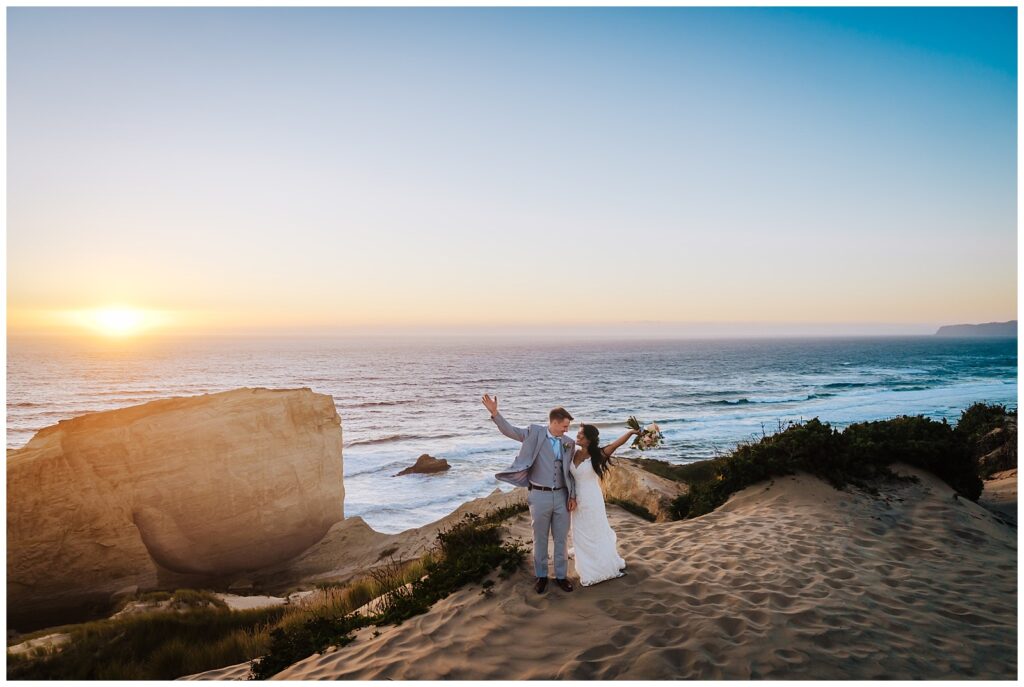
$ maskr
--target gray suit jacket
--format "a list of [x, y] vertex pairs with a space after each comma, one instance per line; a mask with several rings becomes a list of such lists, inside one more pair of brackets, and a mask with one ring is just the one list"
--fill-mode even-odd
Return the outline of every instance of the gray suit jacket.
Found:
[[[497, 479], [522, 487], [528, 486], [530, 469], [533, 465], [547, 435], [547, 426], [533, 423], [526, 428], [517, 427], [509, 423], [499, 412], [492, 419], [503, 434], [517, 441], [522, 442], [522, 446], [518, 455], [508, 470], [495, 474]], [[575, 481], [569, 469], [576, 441], [563, 435], [561, 439], [563, 450], [562, 470], [569, 498], [575, 498]]]

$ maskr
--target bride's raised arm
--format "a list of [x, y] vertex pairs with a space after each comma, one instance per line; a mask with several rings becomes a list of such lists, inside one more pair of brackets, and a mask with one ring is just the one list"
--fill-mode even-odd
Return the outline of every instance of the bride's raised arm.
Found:
[[631, 437], [639, 433], [635, 430], [631, 429], [624, 434], [619, 438], [613, 442], [601, 448], [605, 457], [609, 457]]

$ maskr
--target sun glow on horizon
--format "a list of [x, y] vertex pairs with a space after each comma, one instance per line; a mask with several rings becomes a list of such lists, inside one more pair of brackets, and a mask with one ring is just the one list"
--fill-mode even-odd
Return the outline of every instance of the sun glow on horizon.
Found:
[[139, 334], [161, 324], [163, 320], [159, 313], [138, 308], [119, 306], [109, 306], [100, 308], [81, 310], [69, 313], [69, 319], [76, 325], [108, 337], [124, 338]]

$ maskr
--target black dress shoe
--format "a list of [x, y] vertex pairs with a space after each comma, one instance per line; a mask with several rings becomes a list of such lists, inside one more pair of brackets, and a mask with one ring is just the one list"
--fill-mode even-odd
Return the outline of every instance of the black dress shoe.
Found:
[[560, 588], [564, 591], [569, 592], [573, 591], [574, 588], [572, 584], [568, 579], [560, 578], [555, 580]]
[[545, 578], [537, 577], [535, 584], [535, 588], [536, 592], [540, 594], [545, 592], [547, 586], [548, 578], [544, 577]]

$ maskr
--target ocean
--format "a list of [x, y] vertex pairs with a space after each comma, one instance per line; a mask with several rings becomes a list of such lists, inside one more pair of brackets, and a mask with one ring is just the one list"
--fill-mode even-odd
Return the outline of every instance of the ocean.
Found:
[[[683, 464], [728, 452], [738, 443], [775, 431], [781, 423], [817, 417], [839, 428], [853, 422], [911, 414], [956, 421], [963, 409], [977, 400], [1017, 407], [1017, 339], [957, 339], [917, 336], [897, 337], [688, 340], [539, 340], [484, 338], [176, 338], [88, 342], [46, 338], [8, 338], [7, 446], [22, 447], [38, 429], [80, 414], [138, 404], [158, 398], [211, 393], [240, 387], [307, 388], [333, 396], [344, 429], [345, 516], [361, 516], [376, 530], [391, 533], [435, 521], [469, 499], [512, 488], [492, 476], [512, 462], [519, 445], [499, 433], [480, 401], [482, 394], [498, 395], [500, 412], [514, 424], [545, 423], [549, 408], [561, 404], [578, 420], [598, 425], [604, 443], [619, 437], [630, 414], [661, 426], [666, 442], [647, 456]], [[393, 477], [423, 453], [448, 460], [453, 468], [438, 475]], [[638, 455], [625, 446], [617, 455]]]

